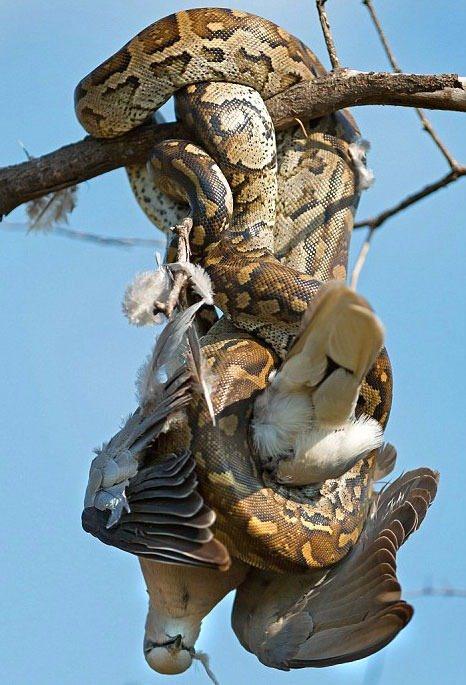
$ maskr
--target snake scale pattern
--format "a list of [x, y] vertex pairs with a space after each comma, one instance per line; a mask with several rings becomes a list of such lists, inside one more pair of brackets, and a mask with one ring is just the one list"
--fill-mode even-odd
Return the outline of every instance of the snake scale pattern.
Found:
[[[211, 327], [201, 342], [212, 374], [220, 380], [213, 397], [217, 420], [214, 427], [202, 400], [192, 401], [184, 429], [160, 438], [155, 450], [158, 455], [175, 447], [190, 447], [195, 457], [201, 493], [217, 514], [215, 533], [233, 555], [253, 566], [273, 571], [292, 572], [325, 567], [342, 559], [357, 541], [365, 521], [374, 478], [375, 456], [373, 452], [338, 479], [326, 481], [319, 495], [310, 496], [308, 489], [279, 486], [260, 470], [248, 430], [254, 397], [266, 387], [271, 371], [279, 365], [298, 330], [302, 315], [325, 281], [345, 278], [353, 217], [359, 196], [357, 175], [350, 148], [360, 135], [350, 114], [345, 111], [291, 128], [276, 136], [266, 106], [267, 99], [297, 83], [318, 77], [326, 72], [313, 53], [297, 39], [267, 20], [239, 11], [223, 9], [199, 9], [176, 13], [152, 24], [80, 82], [75, 92], [78, 118], [89, 133], [97, 137], [115, 137], [143, 123], [174, 94], [177, 114], [187, 132], [187, 140], [164, 141], [155, 147], [149, 165], [127, 170], [137, 199], [152, 220], [165, 229], [190, 208], [193, 219], [191, 246], [194, 260], [206, 269], [214, 283], [215, 303], [225, 316]], [[385, 428], [391, 404], [392, 378], [388, 356], [383, 349], [363, 384], [356, 412], [371, 415]]]

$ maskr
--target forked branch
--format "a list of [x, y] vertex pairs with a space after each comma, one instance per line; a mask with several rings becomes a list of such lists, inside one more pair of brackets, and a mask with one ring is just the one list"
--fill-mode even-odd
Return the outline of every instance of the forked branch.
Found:
[[[367, 227], [370, 229], [356, 264], [361, 268], [367, 255], [369, 244], [373, 236], [373, 232], [381, 226], [385, 221], [423, 199], [456, 181], [466, 175], [466, 166], [459, 163], [441, 139], [422, 109], [415, 107], [416, 112], [424, 128], [446, 160], [451, 171], [436, 181], [409, 195], [391, 207], [381, 212], [377, 216], [371, 217], [355, 223], [355, 228]], [[372, 0], [361, 0], [367, 8], [389, 62], [396, 74], [402, 72], [383, 29]], [[356, 280], [359, 274], [352, 274]]]

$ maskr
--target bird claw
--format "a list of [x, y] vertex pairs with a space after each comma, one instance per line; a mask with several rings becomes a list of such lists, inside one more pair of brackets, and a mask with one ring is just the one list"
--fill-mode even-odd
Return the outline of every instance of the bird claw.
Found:
[[110, 514], [106, 526], [107, 529], [112, 527], [118, 523], [124, 510], [129, 513], [130, 509], [128, 501], [126, 497], [125, 489], [128, 484], [128, 480], [123, 483], [120, 483], [110, 488], [100, 490], [95, 497], [93, 506], [102, 511], [109, 510]]
[[123, 450], [112, 459], [100, 454], [92, 461], [84, 504], [85, 508], [94, 507], [102, 511], [110, 510], [111, 514], [107, 524], [108, 528], [116, 524], [124, 510], [129, 511], [129, 505], [126, 498], [125, 489], [129, 483], [130, 479], [136, 475], [138, 466], [137, 460], [129, 450]]
[[111, 508], [111, 512], [107, 522], [106, 527], [108, 529], [112, 527], [118, 523], [124, 510], [128, 513], [130, 513], [130, 508], [124, 490], [119, 500], [115, 507]]

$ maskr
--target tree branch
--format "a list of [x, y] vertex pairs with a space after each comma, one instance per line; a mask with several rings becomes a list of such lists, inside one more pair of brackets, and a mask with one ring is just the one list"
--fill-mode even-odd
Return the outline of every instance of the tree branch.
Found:
[[[164, 250], [166, 242], [164, 238], [158, 239], [149, 239], [133, 237], [117, 237], [107, 236], [93, 232], [83, 231], [64, 226], [53, 226], [53, 230], [47, 231], [44, 233], [56, 237], [61, 237], [93, 243], [101, 246], [120, 247], [126, 248], [137, 247], [141, 247]], [[0, 231], [12, 231], [19, 232], [25, 235], [32, 232], [38, 234], [39, 232], [31, 230], [28, 224], [24, 223], [18, 223], [2, 222], [0, 225]]]
[[352, 273], [351, 278], [350, 285], [353, 290], [356, 290], [361, 272], [366, 261], [371, 246], [371, 242], [375, 229], [371, 227], [368, 232], [365, 240], [361, 248], [355, 263]]
[[418, 590], [412, 590], [407, 593], [407, 596], [411, 597], [430, 596], [444, 597], [455, 598], [466, 598], [466, 589], [449, 587], [439, 587], [427, 586]]
[[[373, 4], [371, 0], [363, 0], [363, 4], [367, 7], [369, 14], [377, 32], [388, 60], [395, 73], [403, 73], [394, 55]], [[416, 106], [415, 110], [425, 130], [431, 138], [445, 158], [452, 170], [458, 167], [458, 163], [441, 139], [435, 130], [432, 124], [425, 114], [422, 109]]]
[[[461, 78], [454, 74], [438, 75], [393, 74], [372, 72], [368, 73], [345, 70], [338, 70], [313, 81], [298, 84], [267, 101], [267, 106], [277, 129], [282, 129], [296, 124], [296, 118], [316, 118], [349, 106], [384, 104], [407, 106], [422, 106], [435, 109], [466, 111], [466, 78]], [[0, 169], [0, 216], [7, 214], [19, 205], [41, 196], [84, 181], [122, 166], [143, 162], [147, 159], [154, 144], [164, 139], [176, 137], [188, 137], [180, 124], [148, 124], [118, 138], [107, 140], [98, 140], [89, 137], [51, 153], [20, 164]]]
[[[353, 274], [353, 281], [356, 283], [370, 247], [370, 242], [376, 229], [388, 219], [428, 196], [447, 186], [466, 175], [466, 166], [459, 164], [437, 133], [421, 108], [415, 107], [416, 112], [424, 128], [448, 163], [451, 171], [441, 178], [405, 198], [392, 207], [381, 212], [376, 216], [356, 222], [354, 228], [369, 227], [369, 232], [359, 254]], [[372, 0], [361, 0], [367, 8], [389, 62], [395, 72], [401, 75], [401, 70], [389, 43], [373, 4]]]
[[337, 55], [336, 48], [333, 38], [330, 25], [325, 8], [325, 4], [327, 0], [316, 0], [316, 4], [323, 33], [332, 67], [333, 71], [340, 68], [340, 63]]
[[0, 216], [7, 214], [19, 205], [44, 195], [82, 182], [120, 167], [144, 161], [148, 156], [152, 147], [160, 141], [169, 138], [188, 137], [179, 124], [150, 124], [134, 130], [124, 136], [112, 139], [98, 139], [87, 137], [78, 142], [67, 145], [53, 152], [40, 157], [35, 157], [21, 164], [0, 168]]
[[432, 194], [454, 182], [466, 174], [466, 167], [458, 165], [455, 169], [449, 172], [437, 181], [426, 186], [420, 190], [408, 196], [392, 207], [385, 210], [376, 216], [356, 222], [354, 228], [368, 227], [373, 231], [382, 225], [388, 219], [424, 198]]

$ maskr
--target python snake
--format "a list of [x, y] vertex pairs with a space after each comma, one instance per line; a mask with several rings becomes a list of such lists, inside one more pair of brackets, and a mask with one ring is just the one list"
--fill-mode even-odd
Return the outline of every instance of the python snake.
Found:
[[[191, 239], [192, 258], [207, 270], [214, 284], [216, 305], [226, 315], [208, 331], [201, 342], [210, 369], [219, 382], [213, 398], [217, 421], [214, 427], [202, 400], [193, 400], [184, 429], [160, 438], [154, 449], [154, 459], [175, 447], [190, 447], [195, 457], [201, 494], [217, 514], [215, 533], [234, 556], [258, 568], [285, 573], [325, 567], [342, 559], [356, 542], [366, 519], [374, 477], [375, 454], [371, 453], [338, 479], [326, 481], [319, 495], [311, 497], [307, 489], [279, 486], [262, 472], [251, 444], [248, 426], [255, 396], [266, 387], [271, 372], [279, 365], [298, 330], [302, 315], [325, 281], [345, 278], [353, 216], [359, 198], [358, 179], [350, 148], [360, 135], [350, 114], [344, 111], [288, 130], [277, 136], [278, 158], [273, 129], [264, 101], [293, 85], [326, 73], [314, 54], [297, 39], [267, 20], [239, 11], [223, 9], [202, 9], [179, 12], [152, 24], [80, 82], [76, 90], [76, 112], [86, 131], [97, 137], [115, 137], [143, 123], [175, 93], [177, 114], [187, 130], [187, 140], [165, 141], [154, 148], [149, 170], [146, 166], [129, 168], [130, 179], [140, 204], [162, 229], [173, 225], [173, 211], [186, 215], [186, 201], [191, 207], [194, 224]], [[384, 349], [363, 383], [356, 414], [367, 413], [385, 427], [391, 404], [391, 369]]]

